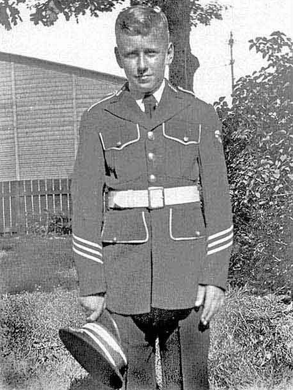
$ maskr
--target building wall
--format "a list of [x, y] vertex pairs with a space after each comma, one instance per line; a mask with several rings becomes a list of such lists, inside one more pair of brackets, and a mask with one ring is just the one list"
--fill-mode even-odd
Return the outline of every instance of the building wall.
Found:
[[0, 64], [0, 81], [1, 85], [0, 102], [0, 181], [12, 179], [16, 178], [15, 144], [14, 133], [14, 118], [13, 101], [11, 81], [11, 67], [10, 63], [2, 62]]
[[1, 85], [0, 104], [0, 182], [26, 180], [67, 178], [71, 176], [76, 151], [78, 143], [78, 129], [81, 116], [85, 109], [107, 94], [119, 88], [125, 82], [122, 78], [101, 73], [30, 58], [0, 53], [0, 81]]

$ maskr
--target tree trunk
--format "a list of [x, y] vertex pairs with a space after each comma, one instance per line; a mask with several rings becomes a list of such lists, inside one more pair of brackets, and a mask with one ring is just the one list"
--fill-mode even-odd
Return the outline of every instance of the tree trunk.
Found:
[[175, 86], [179, 86], [185, 89], [193, 91], [193, 85], [194, 75], [199, 66], [199, 60], [191, 53], [190, 40], [190, 36], [191, 28], [190, 17], [192, 2], [189, 0], [162, 0], [160, 6], [167, 17], [169, 25], [171, 42], [173, 42], [175, 50], [175, 54], [173, 62], [170, 67], [170, 73], [169, 78], [171, 83]]

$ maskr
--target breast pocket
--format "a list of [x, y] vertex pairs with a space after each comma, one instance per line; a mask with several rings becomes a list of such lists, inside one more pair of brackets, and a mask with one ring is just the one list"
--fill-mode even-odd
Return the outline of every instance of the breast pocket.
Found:
[[198, 150], [201, 139], [201, 123], [193, 123], [180, 120], [172, 120], [163, 124], [163, 135], [166, 141], [166, 171], [168, 176], [173, 177], [181, 177], [193, 180], [197, 180], [198, 176]]
[[139, 126], [132, 123], [122, 123], [107, 129], [107, 131], [100, 132], [100, 138], [105, 154], [106, 163], [109, 171], [122, 183], [135, 180], [137, 178], [142, 174], [141, 159], [140, 157], [143, 153], [140, 130]]

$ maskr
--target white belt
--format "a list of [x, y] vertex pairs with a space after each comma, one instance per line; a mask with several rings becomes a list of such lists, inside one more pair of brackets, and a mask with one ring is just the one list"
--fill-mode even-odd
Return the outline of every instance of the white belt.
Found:
[[146, 190], [137, 190], [115, 191], [109, 191], [107, 198], [107, 204], [109, 208], [132, 208], [145, 207], [150, 209], [161, 208], [167, 205], [183, 204], [188, 203], [199, 202], [200, 198], [197, 186], [183, 186], [181, 187], [166, 188], [160, 187], [150, 187]]

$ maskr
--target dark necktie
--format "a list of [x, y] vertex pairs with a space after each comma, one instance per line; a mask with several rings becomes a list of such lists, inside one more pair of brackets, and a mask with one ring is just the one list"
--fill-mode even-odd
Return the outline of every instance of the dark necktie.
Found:
[[145, 108], [145, 114], [151, 119], [156, 108], [156, 104], [157, 102], [155, 98], [152, 94], [146, 94], [143, 99], [143, 101]]

